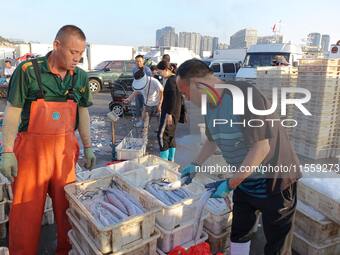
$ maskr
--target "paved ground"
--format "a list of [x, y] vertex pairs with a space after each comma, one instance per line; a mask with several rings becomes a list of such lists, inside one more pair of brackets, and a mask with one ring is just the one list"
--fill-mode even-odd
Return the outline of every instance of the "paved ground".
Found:
[[[111, 123], [105, 118], [108, 111], [108, 105], [111, 99], [110, 93], [101, 93], [94, 96], [94, 106], [90, 108], [91, 119], [92, 129], [91, 127], [92, 136], [95, 147], [97, 158], [97, 167], [104, 165], [107, 162], [111, 161], [112, 156], [111, 141]], [[55, 244], [55, 225], [48, 225], [42, 227], [41, 241], [39, 254], [54, 254]], [[121, 119], [120, 119], [116, 126], [116, 142], [118, 142], [128, 134], [132, 124], [132, 120], [131, 116], [127, 116]], [[180, 148], [182, 143], [186, 144], [185, 139], [189, 133], [198, 132], [196, 123], [191, 122], [191, 125], [182, 125], [178, 126], [177, 136], [179, 145]], [[262, 228], [260, 227], [252, 242], [251, 255], [259, 255], [263, 254], [263, 247], [265, 240], [263, 233]], [[149, 139], [148, 152], [158, 155], [158, 146], [156, 140], [156, 132], [157, 126], [156, 119], [153, 119], [149, 134]], [[191, 160], [189, 156], [185, 155], [181, 158], [179, 157], [184, 155], [178, 154], [178, 160], [183, 162]], [[5, 104], [5, 100], [0, 100], [0, 111], [4, 111]], [[7, 240], [0, 240], [0, 245], [7, 245]], [[196, 147], [193, 147], [193, 151], [197, 151]]]

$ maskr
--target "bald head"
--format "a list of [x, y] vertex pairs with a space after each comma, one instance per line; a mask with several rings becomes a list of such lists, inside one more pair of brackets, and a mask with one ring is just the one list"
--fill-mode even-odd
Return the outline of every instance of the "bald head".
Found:
[[64, 25], [66, 26], [61, 27], [57, 33], [55, 40], [59, 40], [60, 42], [64, 42], [67, 38], [74, 37], [83, 41], [86, 41], [86, 37], [83, 31], [78, 27], [74, 25]]
[[72, 25], [66, 25], [59, 29], [53, 44], [53, 49], [50, 60], [57, 66], [59, 70], [70, 70], [75, 69], [81, 58], [85, 50], [86, 44], [86, 38], [84, 33], [81, 29], [76, 26]]

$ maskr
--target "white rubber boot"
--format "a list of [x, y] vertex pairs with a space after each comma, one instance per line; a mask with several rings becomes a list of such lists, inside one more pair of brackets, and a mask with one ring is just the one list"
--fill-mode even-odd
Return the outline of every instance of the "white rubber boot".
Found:
[[251, 241], [249, 241], [245, 243], [237, 243], [231, 242], [230, 245], [230, 255], [249, 255], [250, 249], [250, 247]]

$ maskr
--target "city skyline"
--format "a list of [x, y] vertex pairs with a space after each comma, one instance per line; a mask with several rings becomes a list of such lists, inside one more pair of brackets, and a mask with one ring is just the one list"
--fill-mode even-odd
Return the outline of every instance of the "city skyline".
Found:
[[[330, 35], [331, 44], [336, 42], [340, 37], [339, 31], [332, 17], [336, 17], [336, 13], [340, 6], [339, 1], [329, 0], [326, 5], [323, 1], [295, 1], [289, 0], [281, 2], [246, 0], [241, 2], [234, 0], [226, 1], [218, 0], [211, 5], [202, 0], [196, 1], [181, 1], [175, 0], [170, 3], [163, 1], [144, 1], [142, 6], [139, 1], [129, 0], [123, 2], [109, 1], [92, 2], [70, 1], [60, 0], [57, 5], [53, 5], [53, 13], [51, 10], [50, 1], [23, 1], [15, 0], [3, 2], [3, 20], [8, 21], [1, 31], [0, 35], [6, 38], [16, 38], [28, 41], [38, 41], [42, 43], [49, 43], [53, 41], [56, 32], [63, 24], [75, 24], [82, 28], [86, 34], [89, 43], [127, 45], [137, 46], [146, 45], [154, 45], [155, 39], [155, 30], [165, 26], [175, 27], [177, 31], [190, 32], [196, 32], [218, 38], [221, 43], [228, 43], [231, 35], [243, 28], [255, 28], [260, 36], [271, 36], [273, 25], [281, 20], [281, 32], [286, 40], [295, 43], [301, 43], [308, 33], [317, 32]], [[319, 22], [309, 22], [317, 16]], [[22, 29], [24, 20], [26, 29]]]

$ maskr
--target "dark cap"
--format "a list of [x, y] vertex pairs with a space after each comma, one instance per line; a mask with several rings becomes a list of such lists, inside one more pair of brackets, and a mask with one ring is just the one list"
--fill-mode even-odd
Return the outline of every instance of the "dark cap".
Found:
[[145, 73], [144, 72], [144, 68], [139, 68], [134, 74], [134, 79], [138, 80], [142, 78], [143, 76], [144, 78]]

